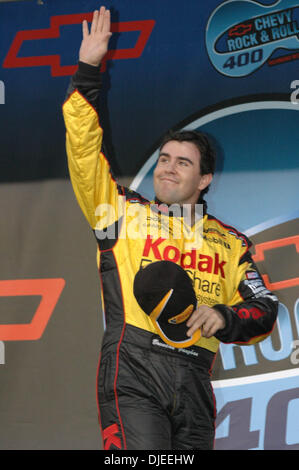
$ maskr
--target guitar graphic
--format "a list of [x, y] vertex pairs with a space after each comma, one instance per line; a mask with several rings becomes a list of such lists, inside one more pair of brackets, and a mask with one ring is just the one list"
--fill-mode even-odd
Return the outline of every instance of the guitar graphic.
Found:
[[[299, 50], [299, 2], [294, 0], [279, 0], [272, 5], [264, 5], [252, 0], [229, 0], [216, 8], [209, 19], [206, 29], [206, 46], [209, 57], [214, 67], [222, 74], [232, 77], [244, 77], [260, 68], [271, 56], [277, 49]], [[299, 58], [299, 54], [295, 53], [292, 58]]]

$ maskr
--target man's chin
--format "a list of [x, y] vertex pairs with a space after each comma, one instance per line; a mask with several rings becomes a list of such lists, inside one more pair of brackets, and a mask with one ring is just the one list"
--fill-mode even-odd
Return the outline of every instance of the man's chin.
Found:
[[161, 203], [169, 205], [176, 204], [180, 204], [177, 197], [174, 196], [172, 197], [168, 195], [166, 196], [162, 194], [156, 194], [156, 197]]

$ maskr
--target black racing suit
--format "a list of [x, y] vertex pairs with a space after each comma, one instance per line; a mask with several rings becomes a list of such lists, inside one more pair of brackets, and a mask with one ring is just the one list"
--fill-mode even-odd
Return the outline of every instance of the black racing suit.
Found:
[[[100, 84], [99, 68], [79, 62], [79, 67], [72, 79], [63, 108], [67, 132], [66, 141], [70, 176], [78, 202], [96, 237], [98, 252], [97, 258], [101, 283], [102, 302], [106, 323], [98, 372], [98, 395], [99, 415], [104, 449], [213, 449], [216, 408], [210, 380], [210, 374], [220, 341], [250, 344], [260, 341], [270, 334], [276, 319], [278, 300], [266, 287], [252, 260], [249, 250], [251, 243], [246, 236], [205, 212], [187, 233], [183, 232], [179, 238], [172, 236], [176, 229], [183, 226], [180, 216], [176, 216], [147, 200], [137, 193], [117, 184], [111, 172], [109, 163], [102, 151], [102, 129], [100, 125], [98, 99]], [[140, 308], [133, 294], [134, 277], [140, 268], [156, 260], [172, 261], [182, 266], [191, 277], [198, 302], [217, 309], [224, 317], [226, 326], [211, 338], [201, 337], [193, 347], [177, 349], [164, 343], [155, 330], [149, 318]], [[129, 230], [136, 221], [136, 209], [142, 221], [137, 237], [130, 236]], [[190, 230], [194, 237], [200, 232], [202, 236], [200, 249], [190, 238]]]

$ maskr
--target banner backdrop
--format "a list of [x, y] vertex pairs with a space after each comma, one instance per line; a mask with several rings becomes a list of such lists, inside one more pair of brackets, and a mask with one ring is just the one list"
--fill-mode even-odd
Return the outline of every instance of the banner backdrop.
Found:
[[[255, 244], [252, 253], [268, 287], [276, 293], [280, 301], [278, 320], [272, 335], [261, 343], [249, 346], [221, 345], [212, 376], [217, 406], [216, 449], [299, 449], [299, 225], [298, 220], [299, 130], [299, 2], [291, 0], [265, 1], [242, 0], [210, 1], [189, 0], [183, 3], [176, 0], [107, 0], [104, 5], [111, 9], [113, 34], [104, 65], [101, 122], [105, 135], [105, 144], [115, 174], [119, 180], [147, 197], [153, 197], [152, 176], [160, 138], [169, 129], [201, 129], [210, 135], [218, 154], [217, 171], [207, 198], [210, 213], [247, 234]], [[96, 246], [94, 238], [76, 202], [69, 180], [65, 150], [65, 133], [61, 109], [70, 77], [76, 69], [83, 19], [90, 19], [98, 3], [90, 0], [0, 1], [0, 101], [1, 195], [0, 366], [0, 449], [102, 449], [97, 419], [95, 383], [99, 349], [104, 328], [100, 303], [100, 286], [96, 265]]]

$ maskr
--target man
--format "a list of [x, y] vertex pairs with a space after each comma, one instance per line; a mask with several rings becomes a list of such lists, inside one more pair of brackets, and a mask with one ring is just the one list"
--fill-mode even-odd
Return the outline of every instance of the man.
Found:
[[[214, 399], [210, 382], [210, 373], [220, 341], [252, 344], [263, 339], [272, 332], [277, 313], [277, 298], [266, 289], [249, 253], [251, 243], [244, 235], [207, 214], [202, 196], [208, 189], [214, 173], [214, 156], [207, 138], [200, 133], [192, 132], [171, 134], [163, 141], [154, 174], [155, 204], [117, 184], [111, 173], [109, 164], [102, 151], [102, 132], [98, 116], [98, 96], [100, 88], [100, 65], [106, 53], [110, 36], [110, 12], [102, 7], [93, 16], [90, 32], [86, 21], [83, 22], [83, 38], [80, 49], [78, 70], [73, 77], [63, 109], [67, 132], [67, 150], [70, 174], [75, 193], [82, 210], [95, 233], [98, 246], [98, 261], [106, 324], [98, 373], [98, 402], [104, 449], [213, 449], [215, 418]], [[191, 346], [185, 347], [170, 346], [155, 326], [168, 300], [158, 312], [155, 300], [147, 313], [141, 306], [134, 288], [149, 266], [155, 267], [179, 268], [192, 282], [198, 305], [186, 319], [187, 336], [191, 339]], [[169, 209], [174, 203], [181, 208], [187, 207], [190, 224], [186, 224], [180, 212], [173, 215]], [[149, 283], [155, 284], [154, 290], [170, 281], [164, 277], [154, 280], [155, 274], [149, 273]], [[205, 207], [202, 216], [198, 215], [198, 201]], [[136, 231], [135, 208], [141, 217]], [[180, 304], [181, 297], [177, 296], [174, 304]], [[195, 237], [200, 233], [200, 245]], [[156, 312], [153, 320], [151, 312]]]

